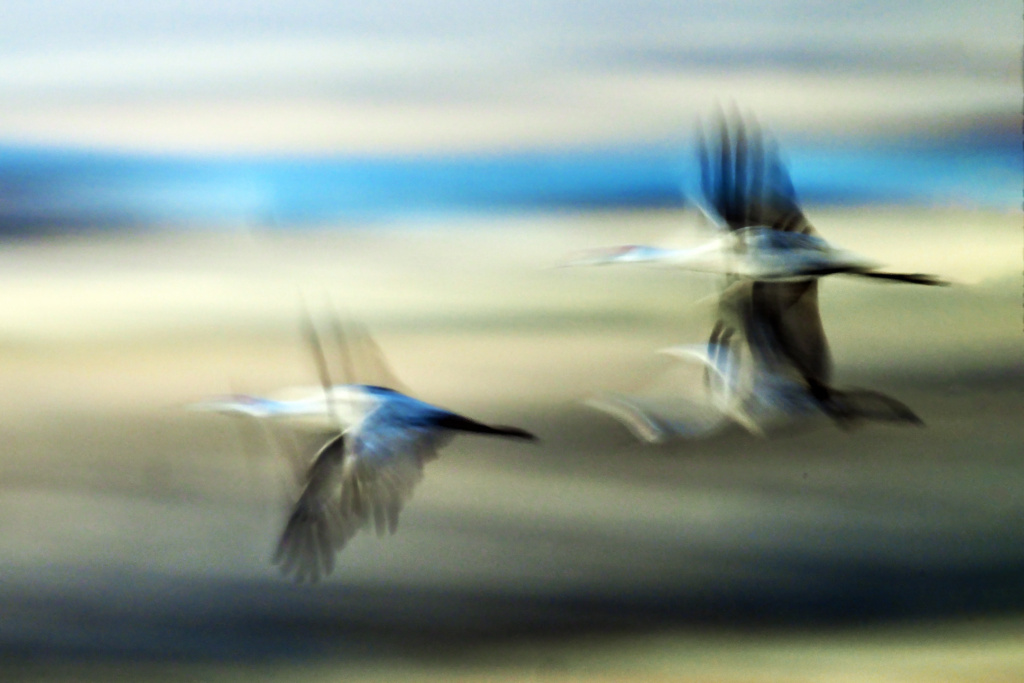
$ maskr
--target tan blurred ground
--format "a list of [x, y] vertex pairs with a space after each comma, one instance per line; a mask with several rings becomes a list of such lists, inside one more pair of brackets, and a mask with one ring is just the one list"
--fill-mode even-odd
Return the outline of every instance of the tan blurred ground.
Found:
[[[1022, 628], [1024, 496], [1020, 229], [1018, 217], [970, 211], [878, 210], [809, 212], [826, 237], [900, 269], [938, 273], [954, 281], [953, 288], [919, 288], [834, 278], [823, 286], [822, 307], [841, 383], [887, 391], [914, 408], [928, 424], [923, 430], [873, 426], [848, 434], [827, 425], [767, 442], [737, 434], [706, 442], [643, 449], [614, 421], [581, 407], [579, 400], [603, 391], [642, 391], [697, 379], [652, 352], [669, 344], [702, 341], [709, 327], [715, 280], [704, 276], [633, 268], [567, 269], [553, 267], [573, 250], [626, 242], [687, 243], [702, 238], [686, 218], [674, 213], [571, 214], [333, 229], [292, 234], [237, 233], [76, 238], [8, 245], [0, 256], [0, 419], [6, 444], [0, 463], [1, 611], [8, 615], [2, 645], [28, 663], [0, 665], [18, 680], [105, 680], [112, 672], [151, 679], [376, 680], [447, 678], [470, 680], [1014, 680], [1024, 675]], [[329, 307], [368, 324], [398, 373], [418, 396], [482, 419], [526, 426], [544, 440], [535, 448], [471, 438], [456, 440], [430, 468], [393, 539], [357, 538], [329, 584], [300, 590], [284, 585], [266, 561], [294, 486], [272, 443], [253, 426], [180, 409], [189, 400], [232, 391], [263, 393], [288, 385], [315, 383], [315, 371], [297, 331], [302, 299], [323, 320]], [[198, 645], [152, 644], [192, 624], [213, 643], [259, 620], [271, 620], [266, 637], [280, 658], [252, 665], [243, 645], [237, 663], [171, 664], [166, 652], [206, 652]], [[443, 652], [372, 643], [391, 618], [413, 642], [438, 622], [451, 641]], [[593, 633], [584, 617], [557, 601], [569, 597], [626, 604]], [[857, 616], [857, 596], [871, 594], [873, 584], [898, 586], [867, 616]], [[371, 641], [353, 658], [344, 636], [369, 623]], [[678, 607], [653, 617], [630, 600], [664, 600]], [[804, 611], [820, 603], [829, 626], [819, 630]], [[74, 656], [97, 654], [106, 661], [85, 665]], [[401, 606], [425, 590], [425, 607]], [[73, 658], [66, 665], [46, 662], [53, 652]], [[565, 618], [556, 638], [542, 625]], [[735, 615], [700, 612], [735, 605]]]

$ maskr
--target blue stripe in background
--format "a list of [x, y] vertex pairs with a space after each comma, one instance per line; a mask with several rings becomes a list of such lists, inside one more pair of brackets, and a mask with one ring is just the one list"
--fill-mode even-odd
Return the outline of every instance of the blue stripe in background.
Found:
[[[685, 188], [697, 187], [694, 151], [684, 144], [603, 149], [540, 151], [485, 155], [345, 157], [240, 157], [164, 156], [46, 148], [0, 147], [0, 231], [13, 235], [108, 227], [255, 225], [285, 227], [390, 219], [425, 213], [673, 207], [685, 205]], [[800, 199], [806, 203], [854, 205], [869, 204], [953, 205], [1000, 210], [1020, 208], [1022, 156], [1019, 142], [992, 135], [916, 141], [792, 145], [784, 152]]]

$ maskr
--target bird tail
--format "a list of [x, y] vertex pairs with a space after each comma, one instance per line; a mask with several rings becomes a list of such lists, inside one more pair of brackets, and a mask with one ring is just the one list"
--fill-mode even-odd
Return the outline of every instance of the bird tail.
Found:
[[889, 422], [924, 426], [924, 421], [905, 404], [881, 392], [856, 389], [842, 391], [828, 388], [827, 395], [822, 396], [812, 390], [825, 413], [844, 429], [852, 428], [862, 420]]
[[449, 413], [438, 419], [435, 425], [445, 429], [464, 432], [536, 441], [537, 437], [528, 431], [515, 427], [498, 425], [494, 426], [484, 424], [457, 414]]
[[895, 273], [872, 271], [859, 271], [854, 274], [866, 277], [915, 284], [930, 286], [949, 286], [949, 282], [933, 275], [917, 273]]

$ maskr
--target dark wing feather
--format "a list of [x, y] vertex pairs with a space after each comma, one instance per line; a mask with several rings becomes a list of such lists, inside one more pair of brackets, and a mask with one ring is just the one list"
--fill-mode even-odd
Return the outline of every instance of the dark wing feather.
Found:
[[439, 435], [436, 430], [410, 426], [400, 422], [370, 417], [353, 441], [353, 454], [344, 474], [339, 512], [346, 525], [361, 528], [373, 525], [378, 536], [396, 532], [401, 511], [422, 478], [425, 463], [436, 458]]
[[818, 279], [808, 281], [776, 283], [754, 282], [751, 288], [752, 306], [756, 315], [772, 336], [771, 342], [779, 353], [808, 381], [829, 382], [832, 374], [832, 362], [828, 341], [825, 334], [818, 304]]
[[280, 538], [273, 560], [285, 575], [291, 575], [298, 581], [315, 581], [331, 572], [334, 565], [334, 552], [346, 543], [355, 532], [339, 513], [337, 502], [337, 485], [346, 458], [347, 444], [345, 435], [338, 435], [326, 443], [317, 455], [309, 471], [305, 488], [295, 505]]
[[755, 121], [748, 126], [737, 113], [730, 122], [720, 110], [716, 115], [717, 149], [710, 153], [702, 131], [699, 133], [698, 152], [701, 169], [701, 186], [708, 204], [713, 207], [731, 231], [753, 226], [764, 226], [787, 232], [813, 233], [813, 229], [800, 208], [790, 176], [782, 162], [776, 144], [766, 142]]
[[[709, 154], [702, 134], [699, 143], [702, 185], [707, 199], [732, 231], [752, 226], [765, 226], [779, 231], [815, 234], [800, 208], [792, 182], [774, 143], [766, 143], [759, 128], [753, 122], [749, 132], [741, 117], [736, 113], [731, 124], [720, 111], [717, 120], [717, 155]], [[831, 357], [820, 315], [817, 298], [818, 283], [813, 281], [756, 284], [743, 291], [749, 293], [748, 300], [738, 304], [735, 296], [730, 301], [724, 296], [709, 344], [740, 331], [726, 329], [725, 319], [736, 320], [738, 310], [725, 310], [721, 307], [739, 307], [745, 310], [742, 334], [751, 346], [751, 354], [770, 353], [792, 365], [809, 381], [827, 382], [831, 375]], [[717, 169], [710, 161], [717, 157]]]

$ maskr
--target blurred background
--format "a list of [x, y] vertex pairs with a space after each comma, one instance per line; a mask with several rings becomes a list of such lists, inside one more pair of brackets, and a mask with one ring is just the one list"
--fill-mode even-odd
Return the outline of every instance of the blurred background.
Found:
[[[7, 0], [0, 13], [0, 502], [0, 672], [5, 680], [203, 679], [498, 680], [1018, 680], [1024, 673], [1024, 513], [1021, 214], [1021, 16], [1019, 3], [761, 2], [399, 0], [380, 3], [260, 0]], [[600, 392], [670, 392], [699, 385], [699, 375], [653, 352], [707, 338], [715, 278], [659, 270], [555, 268], [571, 251], [620, 243], [697, 244], [708, 237], [687, 201], [696, 186], [695, 131], [720, 106], [754, 116], [778, 141], [808, 216], [824, 237], [902, 270], [937, 273], [955, 284], [938, 290], [829, 278], [820, 300], [840, 385], [884, 390], [910, 405], [928, 424], [921, 430], [874, 425], [846, 434], [827, 424], [766, 441], [740, 434], [650, 448], [580, 402]], [[317, 382], [314, 363], [298, 331], [303, 299], [322, 322], [335, 312], [365, 323], [415, 395], [486, 421], [520, 425], [542, 437], [536, 448], [463, 436], [431, 464], [394, 538], [357, 537], [325, 584], [294, 587], [268, 561], [297, 486], [279, 452], [282, 439], [315, 449], [309, 435], [268, 434], [252, 423], [184, 410], [189, 401], [235, 391], [263, 394]]]

